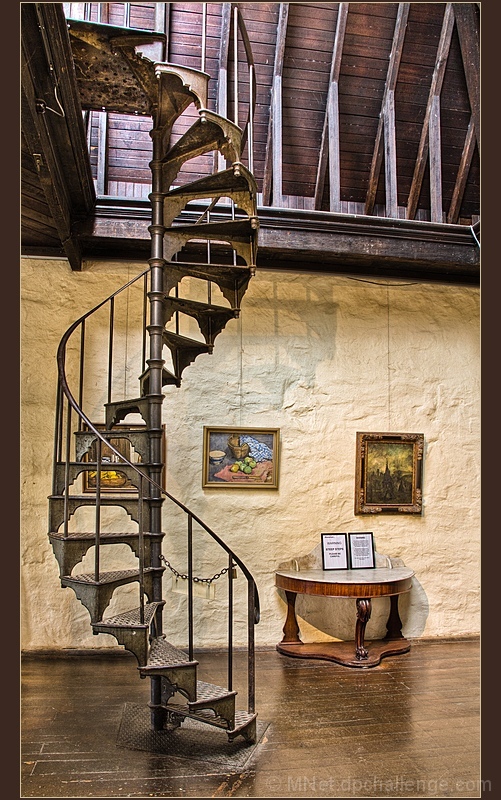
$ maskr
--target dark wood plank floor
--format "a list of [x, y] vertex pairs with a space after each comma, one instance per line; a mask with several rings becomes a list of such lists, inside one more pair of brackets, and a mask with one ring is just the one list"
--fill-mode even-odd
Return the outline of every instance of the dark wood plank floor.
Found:
[[[116, 740], [126, 705], [143, 708], [149, 701], [149, 682], [138, 678], [134, 659], [124, 656], [65, 658], [31, 657], [22, 660], [22, 797], [479, 797], [483, 791], [480, 772], [479, 643], [475, 640], [414, 642], [409, 653], [384, 660], [380, 666], [367, 670], [350, 669], [328, 662], [286, 658], [272, 649], [258, 651], [257, 698], [261, 737], [257, 746], [245, 748], [243, 766], [232, 767], [232, 761], [195, 761], [176, 755], [125, 748]], [[201, 664], [200, 679], [221, 683], [224, 672], [223, 655], [206, 652], [196, 655]], [[215, 732], [226, 745], [225, 733]], [[174, 734], [183, 737], [183, 727]]]

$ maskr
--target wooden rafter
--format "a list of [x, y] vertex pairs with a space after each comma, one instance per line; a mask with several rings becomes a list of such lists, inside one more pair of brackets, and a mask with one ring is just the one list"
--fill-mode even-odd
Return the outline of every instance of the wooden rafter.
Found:
[[330, 211], [339, 211], [340, 195], [339, 117], [338, 84], [349, 3], [340, 3], [339, 5], [331, 63], [326, 109], [324, 118], [316, 180], [314, 200], [314, 209], [321, 209], [327, 163], [327, 159], [329, 159], [330, 172], [329, 176], [330, 188]]
[[273, 184], [273, 206], [281, 205], [282, 201], [282, 77], [289, 7], [289, 3], [280, 3], [279, 17], [277, 27], [277, 32], [269, 119], [264, 168], [263, 187], [263, 205], [270, 205], [271, 191]]
[[451, 42], [454, 23], [454, 13], [452, 4], [448, 3], [445, 10], [443, 22], [427, 104], [410, 191], [407, 206], [407, 219], [413, 219], [416, 213], [427, 161], [428, 160], [429, 126], [435, 96], [440, 96]]
[[105, 195], [107, 192], [107, 173], [108, 151], [108, 115], [106, 111], [97, 112], [98, 120], [98, 136], [97, 159], [97, 181], [96, 190], [98, 195]]
[[479, 136], [480, 132], [480, 54], [478, 20], [476, 11], [473, 3], [454, 3], [453, 5], [463, 62], [470, 105], [475, 128], [475, 135], [478, 149], [480, 150]]
[[430, 218], [432, 222], [442, 222], [442, 178], [441, 145], [440, 108], [440, 95], [434, 95], [431, 108], [429, 123], [429, 154], [430, 176]]
[[[364, 213], [368, 215], [372, 214], [374, 208], [383, 154], [383, 139], [385, 120], [389, 121], [395, 117], [388, 114], [388, 93], [395, 90], [403, 47], [410, 6], [410, 3], [400, 3], [397, 14], [391, 51], [385, 86], [373, 153]], [[396, 177], [396, 152], [395, 157], [395, 162], [389, 166], [393, 170]], [[388, 164], [386, 170], [388, 176]], [[390, 150], [395, 149], [391, 146]]]
[[455, 184], [449, 210], [447, 217], [447, 222], [451, 224], [457, 223], [464, 194], [469, 171], [472, 162], [475, 146], [475, 127], [473, 117], [471, 117], [467, 133]]
[[396, 161], [397, 163], [396, 148], [395, 111], [394, 90], [392, 89], [387, 92], [383, 113], [384, 129], [385, 159], [385, 178], [386, 216], [393, 218], [398, 217], [397, 179]]

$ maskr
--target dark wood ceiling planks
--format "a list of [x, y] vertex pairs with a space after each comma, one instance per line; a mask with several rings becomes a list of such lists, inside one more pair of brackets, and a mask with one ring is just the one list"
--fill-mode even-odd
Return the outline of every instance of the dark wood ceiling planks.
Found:
[[[467, 140], [472, 113], [453, 4], [435, 3], [240, 3], [256, 63], [257, 85], [254, 143], [254, 171], [265, 204], [431, 219], [431, 194], [437, 181], [429, 182], [429, 125], [433, 96], [440, 99], [440, 159], [441, 211], [442, 219], [470, 222], [479, 215], [479, 161], [477, 147]], [[111, 114], [108, 164], [109, 194], [117, 193], [118, 184], [148, 183], [149, 142], [146, 134], [138, 134], [136, 140], [125, 132], [133, 123]], [[170, 3], [168, 59], [192, 67], [201, 68], [202, 3]], [[207, 41], [205, 70], [211, 75], [209, 107], [218, 111], [219, 50], [224, 3], [208, 3], [207, 8]], [[338, 116], [330, 115], [329, 137], [338, 136], [339, 187], [330, 186], [337, 172], [324, 166], [323, 192], [319, 194], [318, 173], [326, 123], [329, 89], [332, 93], [333, 56], [337, 59], [335, 81]], [[394, 165], [387, 165], [382, 151], [376, 154], [377, 175], [374, 171], [375, 144], [386, 109], [389, 91], [391, 95], [394, 147], [386, 146], [386, 160], [393, 155]], [[183, 167], [178, 183], [198, 178], [212, 169], [212, 159], [208, 155]], [[233, 50], [228, 48], [228, 108], [233, 115]], [[143, 27], [154, 29], [154, 3], [141, 4]], [[191, 107], [177, 124], [173, 135], [179, 136], [191, 123], [195, 111]], [[346, 14], [341, 47], [333, 54], [339, 15]], [[270, 108], [280, 113], [280, 132], [270, 129]], [[244, 119], [247, 90], [240, 88], [240, 124]], [[240, 78], [245, 71], [243, 47], [239, 52]], [[395, 199], [388, 203], [386, 196], [394, 187]], [[397, 47], [397, 68], [391, 69]], [[408, 9], [402, 23], [402, 8]], [[331, 148], [330, 161], [337, 155]]]
[[[479, 217], [479, 8], [475, 3], [283, 3], [251, 2], [238, 4], [252, 48], [257, 78], [257, 93], [254, 126], [253, 170], [258, 184], [260, 206], [309, 212], [317, 211], [466, 225], [476, 224]], [[149, 117], [86, 111], [87, 143], [95, 189], [110, 210], [114, 197], [148, 203], [151, 149]], [[35, 19], [41, 6], [64, 6], [67, 17], [76, 16], [85, 5], [91, 11], [91, 20], [166, 32], [168, 61], [200, 69], [202, 64], [203, 3], [175, 3], [25, 4], [24, 28]], [[234, 119], [233, 48], [228, 38], [233, 25], [230, 3], [206, 3], [205, 69], [211, 76], [208, 107]], [[23, 245], [34, 250], [69, 235], [72, 221], [58, 222], [33, 158], [33, 140], [28, 129], [23, 137]], [[243, 125], [247, 111], [249, 87], [243, 41], [238, 42], [238, 121]], [[207, 154], [184, 165], [175, 182], [184, 183], [211, 172], [220, 161]], [[196, 112], [191, 106], [176, 124], [173, 134], [176, 138], [193, 122]], [[32, 74], [33, 91], [39, 90], [40, 80]]]

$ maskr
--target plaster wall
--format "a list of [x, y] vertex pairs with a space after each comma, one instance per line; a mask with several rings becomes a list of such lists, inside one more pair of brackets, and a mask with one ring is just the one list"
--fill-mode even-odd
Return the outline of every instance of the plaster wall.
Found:
[[[404, 636], [431, 637], [478, 634], [480, 625], [479, 348], [479, 292], [476, 288], [258, 270], [243, 300], [240, 319], [230, 321], [216, 341], [213, 355], [202, 355], [185, 370], [181, 388], [166, 387], [163, 414], [166, 430], [166, 483], [168, 490], [197, 514], [226, 541], [253, 572], [260, 594], [262, 618], [256, 629], [256, 645], [275, 645], [281, 638], [286, 605], [274, 586], [274, 571], [280, 563], [310, 552], [319, 543], [321, 531], [374, 531], [377, 551], [400, 558], [416, 572], [412, 591], [400, 602]], [[22, 645], [25, 650], [115, 646], [112, 636], [92, 636], [88, 613], [71, 590], [60, 587], [56, 562], [47, 535], [47, 497], [50, 493], [56, 378], [56, 349], [63, 333], [73, 321], [145, 268], [143, 264], [89, 262], [80, 273], [72, 273], [66, 261], [24, 259], [22, 265]], [[354, 515], [355, 441], [357, 431], [424, 433], [423, 515]], [[279, 427], [281, 438], [279, 490], [201, 489], [203, 426]], [[297, 598], [302, 639], [353, 638], [353, 600]], [[225, 642], [225, 626], [219, 612], [224, 587], [216, 582], [214, 597], [196, 597], [198, 646], [212, 646]], [[165, 536], [164, 554], [176, 569], [185, 572], [184, 527], [164, 504]], [[164, 578], [169, 640], [184, 646], [183, 595], [173, 590], [172, 574], [167, 570]], [[197, 571], [204, 577], [219, 571], [227, 562], [200, 537], [196, 539]], [[375, 601], [366, 638], [383, 634], [388, 600]], [[131, 587], [122, 587], [110, 607], [110, 613], [134, 606]], [[110, 568], [130, 563], [130, 549], [119, 545], [107, 558]], [[88, 352], [97, 373], [106, 359], [98, 344]], [[236, 620], [235, 642], [245, 644], [244, 623]], [[138, 376], [125, 373], [126, 355], [123, 350], [124, 381]], [[234, 583], [237, 594], [244, 590], [242, 577]]]

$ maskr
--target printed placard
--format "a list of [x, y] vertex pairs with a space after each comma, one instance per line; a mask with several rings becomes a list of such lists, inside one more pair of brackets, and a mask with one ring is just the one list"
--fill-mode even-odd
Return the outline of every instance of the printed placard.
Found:
[[348, 559], [348, 542], [346, 533], [321, 533], [322, 547], [322, 561], [324, 570], [347, 569], [349, 564]]
[[361, 532], [359, 533], [349, 533], [349, 549], [350, 565], [351, 569], [375, 568], [375, 559], [374, 540], [372, 532]]

